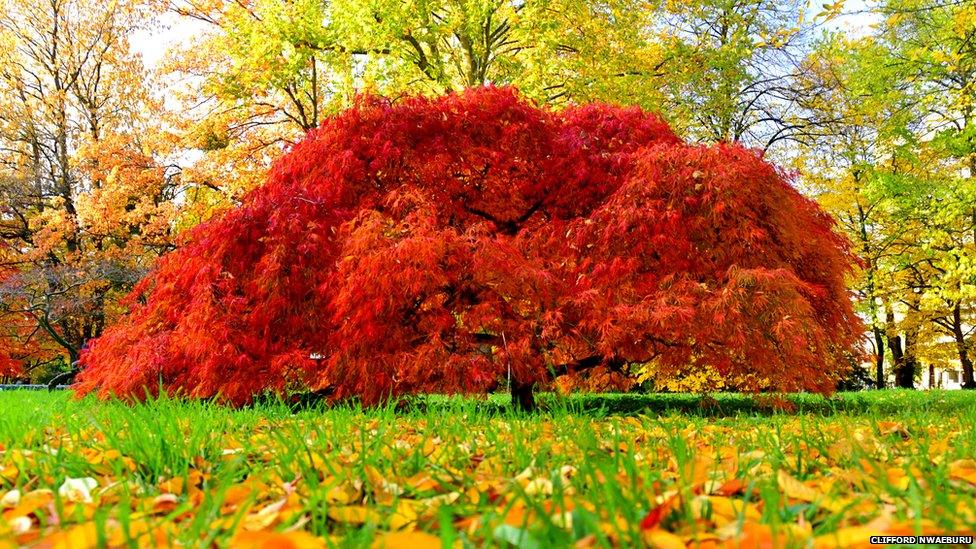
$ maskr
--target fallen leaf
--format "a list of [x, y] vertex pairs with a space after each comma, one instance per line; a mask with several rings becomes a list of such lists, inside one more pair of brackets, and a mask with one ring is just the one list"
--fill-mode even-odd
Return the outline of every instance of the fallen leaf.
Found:
[[281, 532], [251, 531], [241, 531], [232, 538], [229, 546], [238, 549], [323, 549], [327, 546], [324, 540], [303, 531]]
[[327, 512], [327, 516], [336, 522], [352, 524], [362, 524], [368, 522], [378, 522], [380, 517], [378, 513], [374, 510], [360, 505], [350, 505], [352, 506], [335, 507], [337, 506], [330, 507]]
[[2, 498], [0, 498], [0, 507], [9, 508], [16, 507], [20, 501], [21, 497], [21, 493], [20, 490], [14, 489], [6, 492]]
[[254, 531], [266, 529], [273, 525], [278, 518], [282, 509], [287, 502], [287, 498], [283, 498], [262, 508], [255, 513], [249, 514], [243, 519], [241, 526], [243, 529]]
[[93, 549], [99, 546], [98, 532], [96, 524], [92, 522], [88, 522], [83, 524], [74, 526], [64, 531], [58, 532], [47, 537], [41, 540], [40, 544], [34, 545], [35, 549]]
[[52, 490], [41, 489], [28, 492], [22, 496], [16, 507], [3, 512], [4, 519], [10, 520], [17, 517], [30, 515], [53, 502], [54, 497]]
[[965, 481], [976, 486], [976, 461], [969, 459], [964, 459], [952, 462], [948, 466], [948, 473], [950, 478]]
[[84, 503], [93, 503], [91, 491], [98, 486], [98, 481], [90, 477], [84, 477], [82, 478], [66, 478], [59, 488], [58, 492], [61, 498], [69, 502]]
[[676, 535], [663, 529], [655, 528], [649, 530], [645, 530], [642, 534], [643, 539], [648, 546], [657, 549], [685, 549], [686, 545], [682, 539]]
[[372, 547], [375, 549], [438, 549], [442, 547], [440, 538], [423, 532], [415, 531], [408, 532], [393, 532], [382, 535], [374, 541]]

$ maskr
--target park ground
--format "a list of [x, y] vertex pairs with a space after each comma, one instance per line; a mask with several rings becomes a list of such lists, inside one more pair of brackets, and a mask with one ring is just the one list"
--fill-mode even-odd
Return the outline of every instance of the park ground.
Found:
[[883, 391], [839, 394], [829, 399], [803, 394], [779, 401], [720, 394], [703, 402], [689, 395], [607, 395], [561, 398], [544, 394], [542, 412], [514, 414], [498, 399], [426, 397], [404, 405], [363, 411], [352, 407], [294, 410], [280, 403], [241, 409], [164, 398], [140, 405], [74, 399], [68, 392], [0, 392], [0, 508], [0, 546], [72, 547], [124, 546], [251, 547], [635, 547], [868, 547], [869, 535], [971, 534], [976, 517], [976, 393]]

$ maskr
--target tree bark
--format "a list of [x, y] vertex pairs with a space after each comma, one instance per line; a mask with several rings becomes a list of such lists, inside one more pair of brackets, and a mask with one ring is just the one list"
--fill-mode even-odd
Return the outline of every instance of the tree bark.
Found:
[[526, 412], [533, 412], [536, 408], [533, 391], [534, 387], [534, 383], [522, 383], [517, 380], [513, 379], [510, 386], [512, 401], [512, 406], [521, 411]]
[[904, 336], [904, 349], [900, 363], [896, 363], [895, 370], [896, 386], [900, 388], [909, 389], [915, 389], [914, 383], [916, 374], [918, 370], [918, 362], [916, 356], [916, 343], [917, 339], [916, 334], [906, 333]]
[[887, 342], [893, 358], [893, 371], [895, 379], [895, 387], [914, 389], [914, 379], [917, 368], [917, 361], [915, 357], [915, 334], [906, 332], [903, 337], [897, 333], [897, 329], [894, 323], [894, 317], [890, 307], [886, 314]]
[[884, 363], [884, 353], [885, 351], [884, 336], [883, 332], [879, 326], [873, 326], [872, 329], [875, 338], [876, 354], [876, 359], [875, 384], [877, 389], [881, 389], [885, 388]]
[[967, 341], [966, 343], [962, 325], [961, 305], [957, 302], [953, 309], [953, 335], [962, 368], [962, 374], [961, 387], [965, 389], [976, 389], [976, 382], [974, 379], [973, 362], [969, 355]]

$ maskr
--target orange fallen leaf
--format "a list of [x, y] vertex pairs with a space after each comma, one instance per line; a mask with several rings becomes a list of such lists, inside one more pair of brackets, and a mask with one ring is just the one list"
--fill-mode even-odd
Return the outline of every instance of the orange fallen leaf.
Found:
[[642, 533], [642, 538], [649, 547], [656, 549], [685, 549], [686, 545], [682, 539], [676, 535], [663, 529], [655, 528], [654, 529], [646, 530]]
[[403, 532], [393, 532], [385, 534], [376, 539], [372, 546], [375, 549], [438, 549], [442, 547], [441, 539], [430, 534], [418, 531], [405, 531]]
[[254, 490], [252, 486], [245, 484], [237, 484], [228, 488], [224, 495], [224, 499], [222, 503], [222, 508], [226, 510], [232, 509], [249, 498], [254, 492]]
[[180, 494], [183, 492], [184, 484], [184, 479], [180, 477], [177, 477], [162, 481], [158, 485], [161, 492], [167, 493]]
[[777, 484], [786, 496], [790, 498], [806, 502], [813, 502], [820, 498], [820, 494], [813, 489], [793, 477], [784, 470], [780, 469], [777, 473]]
[[783, 470], [779, 470], [777, 474], [777, 482], [780, 488], [787, 497], [793, 499], [809, 503], [814, 503], [821, 507], [836, 513], [841, 510], [846, 506], [841, 502], [836, 500], [820, 492], [796, 479]]
[[93, 549], [99, 546], [98, 532], [96, 524], [92, 522], [88, 522], [83, 524], [75, 526], [69, 529], [51, 535], [41, 540], [38, 544], [34, 546], [37, 549]]
[[740, 520], [757, 521], [762, 517], [755, 505], [743, 501], [719, 496], [698, 496], [689, 502], [693, 517], [700, 519], [710, 519], [716, 526], [720, 527], [731, 522], [735, 522]]
[[655, 529], [660, 523], [673, 509], [677, 502], [677, 492], [669, 496], [661, 503], [650, 510], [641, 521], [640, 525], [641, 529], [646, 530]]
[[178, 503], [178, 497], [174, 494], [171, 493], [167, 494], [162, 494], [154, 498], [151, 504], [149, 512], [153, 514], [167, 514], [173, 511], [176, 507]]
[[715, 495], [726, 496], [726, 497], [740, 494], [744, 492], [746, 488], [746, 483], [741, 479], [737, 478], [733, 478], [721, 484], [712, 494]]
[[23, 494], [15, 507], [4, 512], [3, 517], [8, 521], [17, 517], [29, 515], [46, 506], [53, 501], [54, 498], [52, 490], [40, 489]]
[[254, 531], [267, 529], [273, 525], [277, 520], [283, 508], [287, 502], [287, 498], [283, 498], [264, 507], [255, 513], [248, 514], [243, 520], [241, 525], [243, 529]]
[[19, 470], [16, 466], [12, 465], [5, 465], [0, 472], [0, 479], [1, 479], [7, 482], [12, 483], [16, 480], [19, 474]]
[[441, 484], [434, 480], [428, 475], [424, 473], [418, 473], [406, 480], [406, 484], [412, 488], [415, 492], [420, 492], [436, 490]]
[[812, 532], [809, 526], [805, 527], [794, 524], [780, 525], [776, 531], [769, 525], [752, 522], [745, 522], [740, 525], [736, 523], [731, 523], [727, 526], [728, 532], [717, 532], [725, 538], [723, 546], [732, 548], [745, 549], [775, 549], [781, 547], [791, 547], [806, 546], [808, 541], [812, 536]]
[[303, 531], [283, 532], [241, 531], [232, 538], [229, 546], [239, 549], [324, 549], [327, 545], [322, 539]]
[[964, 459], [952, 462], [948, 466], [948, 473], [950, 478], [965, 481], [976, 486], [976, 461], [969, 459]]
[[901, 423], [892, 421], [882, 421], [877, 424], [880, 435], [897, 435], [904, 440], [911, 438], [911, 434]]

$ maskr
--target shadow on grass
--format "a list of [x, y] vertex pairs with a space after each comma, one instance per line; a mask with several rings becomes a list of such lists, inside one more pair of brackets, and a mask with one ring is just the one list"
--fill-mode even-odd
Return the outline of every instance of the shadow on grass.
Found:
[[[539, 414], [564, 412], [596, 416], [619, 415], [687, 415], [705, 417], [763, 416], [788, 414], [845, 415], [887, 415], [909, 413], [913, 410], [944, 413], [976, 408], [976, 391], [931, 391], [884, 390], [838, 393], [830, 397], [807, 393], [780, 395], [756, 395], [733, 393], [722, 393], [705, 396], [693, 394], [653, 393], [601, 394], [577, 394], [565, 396], [550, 393], [538, 395]], [[436, 395], [422, 395], [401, 401], [397, 410], [407, 413], [428, 413], [465, 411], [491, 415], [507, 415], [515, 413], [508, 400], [508, 395], [494, 394], [484, 398]]]

